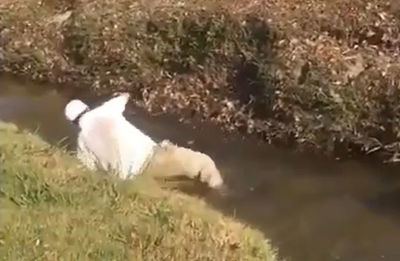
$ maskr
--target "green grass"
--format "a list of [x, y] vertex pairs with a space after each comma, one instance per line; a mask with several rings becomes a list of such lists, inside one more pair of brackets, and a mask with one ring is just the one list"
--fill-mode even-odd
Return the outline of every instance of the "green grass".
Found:
[[1, 260], [276, 260], [275, 253], [261, 233], [235, 221], [207, 207], [203, 201], [169, 190], [162, 190], [154, 180], [143, 176], [134, 181], [122, 181], [114, 180], [101, 173], [91, 173], [80, 166], [73, 157], [61, 149], [50, 146], [33, 134], [20, 130], [14, 126], [0, 122], [0, 246]]

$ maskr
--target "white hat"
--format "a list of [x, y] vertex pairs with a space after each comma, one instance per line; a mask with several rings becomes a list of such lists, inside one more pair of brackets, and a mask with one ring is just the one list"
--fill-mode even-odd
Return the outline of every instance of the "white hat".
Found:
[[89, 109], [89, 107], [84, 103], [80, 100], [74, 99], [76, 100], [71, 100], [66, 106], [64, 111], [66, 118], [70, 121], [75, 121], [79, 115], [80, 116], [83, 113]]

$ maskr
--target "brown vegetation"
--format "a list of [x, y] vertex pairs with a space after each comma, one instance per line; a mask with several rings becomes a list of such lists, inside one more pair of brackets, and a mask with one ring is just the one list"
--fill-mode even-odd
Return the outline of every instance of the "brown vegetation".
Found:
[[399, 62], [400, 42], [400, 5], [398, 1], [364, 0], [300, 0], [198, 1], [194, 0], [144, 1], [120, 1], [50, 0], [42, 1], [26, 0], [2, 2], [0, 6], [0, 54], [1, 70], [24, 74], [30, 77], [58, 82], [78, 83], [98, 92], [107, 92], [111, 89], [128, 90], [135, 95], [135, 100], [150, 111], [176, 112], [185, 117], [195, 116], [216, 123], [227, 130], [237, 130], [258, 135], [268, 141], [276, 141], [287, 145], [296, 144], [302, 147], [347, 155], [356, 152], [368, 153], [374, 151], [384, 152], [386, 158], [397, 159], [400, 112], [399, 108], [400, 66]]

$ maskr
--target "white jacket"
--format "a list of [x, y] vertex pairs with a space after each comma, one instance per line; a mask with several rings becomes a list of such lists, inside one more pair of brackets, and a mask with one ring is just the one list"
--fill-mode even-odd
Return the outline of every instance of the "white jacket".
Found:
[[104, 170], [110, 171], [124, 179], [132, 177], [142, 172], [152, 155], [156, 143], [148, 136], [127, 121], [123, 115], [126, 104], [129, 98], [129, 94], [124, 93], [110, 99], [100, 106], [83, 114], [78, 121], [81, 130], [78, 137], [78, 159], [82, 162], [89, 168], [94, 170], [99, 167]]

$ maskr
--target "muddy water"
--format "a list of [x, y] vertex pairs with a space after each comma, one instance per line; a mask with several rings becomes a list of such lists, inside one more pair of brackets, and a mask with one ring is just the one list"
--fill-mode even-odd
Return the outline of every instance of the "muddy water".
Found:
[[[214, 207], [247, 223], [264, 232], [279, 249], [281, 256], [290, 260], [320, 261], [329, 260], [400, 260], [400, 172], [395, 169], [352, 161], [325, 161], [305, 155], [300, 155], [257, 143], [256, 141], [219, 133], [215, 128], [202, 124], [194, 126], [179, 123], [175, 118], [164, 116], [150, 116], [136, 108], [129, 108], [126, 114], [133, 123], [156, 139], [168, 138], [180, 144], [202, 150], [214, 157], [221, 168], [229, 185], [235, 190], [234, 195], [222, 198], [197, 185], [179, 188], [189, 193], [205, 198]], [[55, 91], [52, 86], [36, 85], [30, 82], [3, 76], [0, 80], [0, 120], [13, 122], [22, 127], [33, 130], [53, 144], [63, 140], [62, 144], [73, 144], [77, 130], [63, 118], [63, 109], [67, 101], [74, 96], [81, 97], [90, 104], [99, 99], [83, 93], [73, 94], [63, 91]]]

